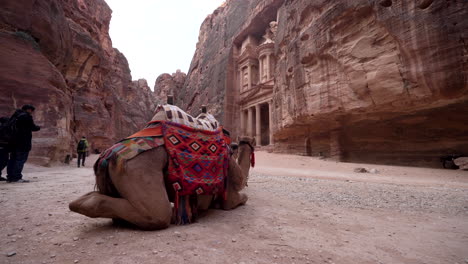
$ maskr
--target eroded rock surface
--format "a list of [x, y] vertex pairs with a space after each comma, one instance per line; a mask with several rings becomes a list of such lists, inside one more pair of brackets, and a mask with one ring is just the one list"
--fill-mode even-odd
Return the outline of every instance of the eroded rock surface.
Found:
[[440, 166], [438, 157], [450, 153], [468, 153], [468, 116], [464, 113], [468, 110], [467, 57], [468, 5], [467, 1], [324, 1], [289, 1], [229, 1], [206, 19], [201, 27], [199, 41], [188, 75], [181, 106], [195, 113], [201, 104], [208, 104], [211, 111], [236, 134], [242, 133], [240, 110], [239, 80], [241, 72], [237, 63], [246, 39], [251, 36], [260, 43], [264, 32], [272, 21], [276, 21], [275, 36], [273, 96], [270, 127], [273, 133], [275, 151], [330, 157], [345, 161], [384, 162], [412, 165]]
[[468, 170], [468, 157], [461, 157], [456, 159], [455, 158], [454, 163], [455, 165], [459, 166], [459, 169], [466, 170]]
[[176, 102], [176, 104], [179, 99], [181, 95], [182, 97], [181, 91], [183, 87], [186, 80], [186, 74], [178, 70], [171, 75], [167, 73], [161, 74], [156, 80], [154, 87], [154, 95], [159, 99], [160, 103], [166, 103], [168, 95], [173, 95]]
[[113, 142], [130, 134], [141, 127], [151, 118], [155, 104], [155, 97], [144, 80], [132, 81], [126, 57], [112, 46], [108, 31], [112, 11], [103, 0], [84, 1], [80, 0], [46, 0], [42, 1], [14, 0], [4, 0], [0, 12], [0, 84], [0, 109], [1, 115], [10, 115], [15, 108], [29, 102], [36, 106], [35, 120], [43, 127], [33, 138], [33, 149], [30, 157], [39, 163], [47, 165], [55, 161], [63, 161], [66, 155], [74, 152], [76, 139], [84, 135], [88, 137], [92, 150], [102, 150], [110, 146]]

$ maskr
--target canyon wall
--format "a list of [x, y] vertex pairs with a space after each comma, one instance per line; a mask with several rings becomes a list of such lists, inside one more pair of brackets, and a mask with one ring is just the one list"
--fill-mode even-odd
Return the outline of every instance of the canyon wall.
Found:
[[[243, 100], [239, 91], [242, 83], [240, 64], [246, 43], [265, 42], [264, 32], [275, 20], [274, 43], [273, 86], [269, 126], [275, 151], [306, 155], [331, 157], [338, 160], [412, 165], [439, 166], [438, 157], [449, 154], [468, 154], [468, 85], [467, 59], [468, 2], [461, 0], [448, 1], [436, 0], [393, 1], [387, 0], [327, 1], [323, 0], [237, 1], [229, 0], [208, 17], [201, 26], [199, 42], [185, 83], [181, 106], [195, 113], [201, 104], [208, 104], [210, 110], [236, 135], [243, 134], [258, 135], [243, 123], [240, 113]], [[251, 97], [265, 89], [253, 78]]]
[[158, 103], [163, 104], [167, 103], [167, 96], [171, 94], [176, 101], [173, 103], [177, 104], [177, 101], [180, 101], [180, 97], [182, 96], [181, 91], [183, 89], [186, 78], [186, 74], [177, 69], [176, 73], [170, 74], [166, 73], [159, 75], [155, 82], [154, 89], [154, 94], [158, 99]]
[[236, 65], [234, 61], [235, 53], [240, 40], [249, 34], [258, 34], [264, 32], [264, 26], [276, 18], [276, 12], [285, 0], [242, 0], [236, 1], [228, 0], [205, 19], [201, 26], [199, 38], [194, 56], [187, 74], [187, 80], [181, 94], [179, 104], [182, 108], [195, 115], [200, 113], [201, 105], [207, 105], [209, 112], [215, 115], [221, 122], [226, 124], [231, 130], [239, 120], [237, 108], [238, 92], [234, 86], [236, 81]]
[[45, 0], [41, 1], [25, 0], [4, 0], [0, 12], [0, 82], [0, 112], [2, 116], [10, 115], [14, 109], [28, 103], [36, 106], [34, 117], [37, 124], [41, 125], [42, 129], [33, 135], [33, 149], [29, 158], [37, 163], [45, 165], [64, 160], [66, 156], [74, 152], [77, 139], [86, 135], [91, 145], [91, 151], [105, 149], [114, 142], [141, 128], [151, 118], [155, 105], [155, 99], [145, 80], [132, 81], [127, 61], [123, 54], [113, 47], [108, 31], [112, 12], [104, 0]]

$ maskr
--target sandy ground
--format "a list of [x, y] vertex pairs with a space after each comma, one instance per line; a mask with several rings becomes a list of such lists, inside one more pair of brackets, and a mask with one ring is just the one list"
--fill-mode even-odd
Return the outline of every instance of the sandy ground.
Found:
[[[172, 226], [166, 230], [147, 232], [112, 225], [110, 220], [88, 218], [69, 211], [68, 202], [93, 189], [94, 180], [90, 161], [87, 168], [63, 167], [46, 168], [27, 165], [24, 176], [32, 182], [14, 184], [0, 183], [0, 246], [1, 250], [0, 263], [246, 263], [468, 263], [468, 171], [459, 171], [343, 163], [320, 160], [313, 158], [257, 152], [257, 166], [250, 173], [249, 186], [246, 191], [250, 198], [246, 205], [231, 211], [211, 210], [196, 223], [186, 226]], [[356, 167], [375, 168], [379, 173], [354, 173]]]

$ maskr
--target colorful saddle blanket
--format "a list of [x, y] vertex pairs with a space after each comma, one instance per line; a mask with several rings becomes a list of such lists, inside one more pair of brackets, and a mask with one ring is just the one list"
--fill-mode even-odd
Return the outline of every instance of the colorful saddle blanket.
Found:
[[121, 141], [117, 143], [102, 153], [101, 154], [97, 162], [99, 167], [107, 167], [108, 163], [111, 158], [115, 158], [117, 162], [121, 162], [124, 160], [128, 160], [132, 159], [141, 153], [154, 148], [164, 145], [164, 139], [160, 135], [159, 137], [153, 136], [142, 137], [136, 138], [128, 138]]
[[169, 156], [168, 173], [167, 178], [168, 182], [172, 185], [176, 194], [181, 196], [197, 194], [222, 194], [224, 190], [225, 179], [227, 175], [227, 169], [229, 158], [228, 149], [223, 132], [221, 127], [215, 131], [209, 131], [191, 128], [184, 125], [166, 121], [157, 121], [148, 123], [146, 128], [130, 137], [119, 142], [101, 154], [98, 160], [98, 166], [107, 166], [110, 159], [113, 158], [119, 162], [132, 159], [142, 152], [165, 145], [166, 150]]
[[215, 131], [206, 131], [191, 128], [183, 125], [165, 122], [162, 127], [166, 149], [169, 155], [168, 180], [172, 185], [177, 194], [181, 196], [196, 194], [223, 194], [224, 192], [229, 159], [228, 148], [221, 128]]

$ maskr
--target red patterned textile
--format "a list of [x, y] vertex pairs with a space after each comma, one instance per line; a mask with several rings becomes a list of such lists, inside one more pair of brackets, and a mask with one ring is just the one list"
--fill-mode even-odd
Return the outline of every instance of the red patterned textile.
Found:
[[227, 144], [221, 128], [215, 131], [208, 131], [191, 128], [187, 126], [166, 121], [162, 123], [162, 129], [164, 137], [165, 146], [169, 156], [168, 172], [167, 179], [176, 192], [176, 196], [181, 196], [199, 194], [223, 194], [225, 189], [225, 181], [227, 177], [228, 162], [229, 160]]

